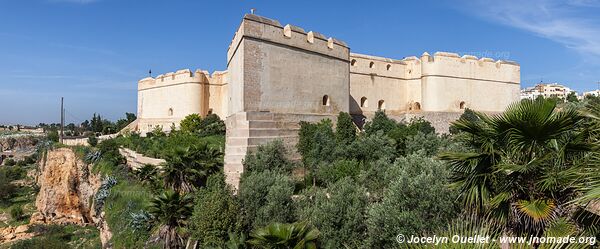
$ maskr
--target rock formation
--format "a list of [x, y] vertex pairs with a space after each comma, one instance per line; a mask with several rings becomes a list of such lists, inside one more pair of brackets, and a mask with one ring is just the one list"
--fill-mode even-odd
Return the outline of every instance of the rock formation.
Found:
[[8, 243], [19, 240], [32, 238], [35, 235], [32, 233], [28, 233], [29, 226], [27, 225], [20, 225], [22, 226], [12, 227], [12, 226], [4, 228], [0, 228], [0, 244]]
[[94, 224], [100, 231], [100, 236], [103, 248], [107, 248], [110, 239], [112, 235], [108, 226], [104, 218], [104, 212], [97, 213], [94, 207], [94, 202], [96, 193], [100, 187], [102, 182], [99, 175], [91, 174], [91, 165], [84, 163], [70, 148], [60, 148], [54, 150], [48, 151], [46, 156], [41, 160], [39, 174], [37, 177], [37, 183], [40, 189], [36, 199], [36, 207], [37, 211], [32, 215], [30, 222], [32, 224], [38, 223], [49, 224], [75, 224], [79, 225]]
[[90, 167], [77, 158], [75, 154], [71, 149], [64, 148], [48, 151], [46, 158], [40, 163], [40, 174], [38, 178], [38, 183], [40, 190], [36, 199], [36, 204], [37, 212], [32, 215], [31, 223], [75, 224], [84, 224], [95, 223], [93, 219], [95, 215], [92, 205], [95, 193], [101, 182], [98, 176], [90, 173]]

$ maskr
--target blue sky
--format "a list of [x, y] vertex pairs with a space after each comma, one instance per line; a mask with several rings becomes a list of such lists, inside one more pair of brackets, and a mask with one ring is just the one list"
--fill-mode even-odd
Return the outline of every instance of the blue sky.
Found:
[[600, 79], [600, 0], [549, 1], [545, 0], [517, 1], [458, 0], [420, 1], [196, 1], [172, 0], [168, 1], [132, 0], [0, 0], [0, 113], [0, 124], [15, 123], [30, 124], [59, 122], [59, 97], [65, 96], [66, 122], [81, 123], [95, 112], [113, 120], [136, 110], [136, 82], [151, 69], [155, 75], [184, 68], [210, 70], [222, 70], [226, 68], [226, 50], [243, 15], [255, 7], [257, 14], [279, 20], [283, 24], [292, 24], [346, 41], [354, 52], [401, 59], [406, 56], [419, 55], [425, 52], [447, 51], [518, 61], [521, 65], [522, 86], [529, 86], [542, 81], [563, 83], [579, 91], [596, 89]]

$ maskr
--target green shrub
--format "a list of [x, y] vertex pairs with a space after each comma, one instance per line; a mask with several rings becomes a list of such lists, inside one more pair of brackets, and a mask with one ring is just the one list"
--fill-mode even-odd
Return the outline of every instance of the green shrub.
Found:
[[431, 157], [436, 155], [441, 147], [446, 146], [448, 142], [434, 133], [430, 133], [426, 134], [421, 132], [416, 133], [418, 134], [412, 136], [408, 136], [405, 141], [406, 146], [405, 150], [406, 156], [415, 153], [422, 152], [426, 155]]
[[353, 122], [350, 114], [344, 112], [340, 112], [337, 118], [336, 129], [335, 133], [337, 145], [349, 145], [355, 140], [356, 136], [356, 128]]
[[395, 144], [394, 140], [385, 135], [382, 131], [380, 131], [373, 134], [365, 136], [360, 136], [349, 146], [345, 146], [344, 157], [348, 159], [353, 159], [357, 160], [361, 162], [373, 162], [385, 158], [392, 159], [396, 157]]
[[287, 152], [285, 146], [281, 140], [276, 140], [267, 144], [259, 146], [256, 151], [257, 152], [247, 154], [243, 162], [245, 172], [259, 172], [267, 170], [285, 172], [290, 172], [294, 165], [287, 157]]
[[238, 218], [238, 214], [240, 210], [237, 200], [233, 197], [232, 192], [229, 187], [225, 182], [224, 175], [221, 173], [211, 175], [208, 179], [207, 187], [200, 189], [197, 193], [197, 198], [192, 216], [189, 224], [194, 238], [198, 240], [201, 247], [223, 247], [225, 243], [229, 233], [236, 233], [239, 229]]
[[286, 223], [292, 221], [292, 201], [291, 197], [294, 192], [294, 182], [287, 176], [281, 173], [268, 171], [257, 172], [246, 174], [241, 179], [238, 197], [240, 201], [240, 206], [243, 207], [243, 224], [245, 228], [249, 230], [267, 225], [274, 222]]
[[93, 136], [89, 136], [88, 139], [88, 144], [93, 147], [96, 147], [98, 143], [98, 141], [97, 137], [92, 135]]
[[361, 163], [355, 160], [339, 160], [332, 163], [326, 163], [319, 165], [316, 175], [318, 181], [326, 184], [327, 185], [332, 184], [346, 177], [350, 177], [354, 179], [360, 173], [361, 167]]
[[48, 132], [47, 133], [47, 139], [52, 142], [59, 142], [59, 134], [57, 130], [52, 130]]
[[314, 191], [310, 190], [303, 192], [304, 198], [298, 202], [298, 220], [306, 220], [311, 224], [318, 228], [322, 235], [321, 240], [324, 248], [362, 248], [362, 243], [365, 238], [366, 226], [365, 221], [367, 204], [368, 204], [366, 189], [365, 189], [350, 178], [345, 178], [333, 184], [328, 188]]
[[12, 184], [10, 179], [7, 177], [5, 172], [1, 171], [0, 172], [0, 200], [6, 200], [13, 196], [15, 192], [16, 187]]
[[387, 115], [382, 110], [376, 112], [372, 120], [366, 123], [364, 128], [365, 132], [367, 135], [371, 135], [377, 133], [378, 131], [382, 131], [385, 135], [386, 134], [395, 128], [396, 128], [397, 124], [396, 121], [393, 120], [387, 117]]
[[119, 150], [119, 146], [115, 140], [113, 139], [109, 139], [103, 141], [98, 144], [98, 150], [100, 151], [102, 159], [110, 162], [114, 165], [118, 165], [125, 162], [125, 159], [120, 155]]
[[225, 125], [224, 121], [220, 119], [218, 115], [214, 114], [209, 114], [201, 120], [200, 125], [199, 135], [202, 137], [210, 136], [215, 135], [225, 135], [226, 128]]
[[16, 165], [16, 161], [15, 160], [11, 158], [8, 158], [4, 160], [4, 165], [7, 166], [12, 166]]
[[26, 165], [30, 165], [36, 163], [37, 159], [36, 158], [36, 154], [33, 155], [29, 156], [27, 156], [23, 159], [25, 160], [23, 160]]
[[389, 186], [385, 191], [382, 201], [369, 207], [367, 220], [368, 228], [368, 248], [397, 248], [398, 245], [394, 238], [398, 234], [413, 235], [428, 234], [444, 226], [457, 215], [455, 201], [457, 197], [456, 193], [447, 187], [449, 173], [443, 163], [421, 155], [413, 154], [405, 158], [401, 158], [387, 171], [386, 175], [390, 182]]
[[65, 249], [65, 241], [60, 240], [59, 238], [53, 237], [47, 237], [35, 237], [31, 239], [18, 241], [9, 248], [14, 249]]
[[24, 212], [21, 206], [19, 205], [14, 205], [10, 210], [10, 214], [13, 220], [19, 221], [23, 219], [24, 213]]
[[199, 114], [191, 114], [187, 116], [180, 122], [180, 130], [183, 132], [187, 132], [194, 133], [200, 131], [201, 127], [202, 119]]

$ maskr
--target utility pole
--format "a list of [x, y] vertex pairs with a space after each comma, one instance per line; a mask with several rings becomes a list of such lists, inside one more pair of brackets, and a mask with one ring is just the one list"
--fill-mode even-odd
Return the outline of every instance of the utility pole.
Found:
[[60, 138], [59, 136], [60, 143], [63, 143], [64, 129], [64, 97], [61, 97], [61, 111], [60, 128]]

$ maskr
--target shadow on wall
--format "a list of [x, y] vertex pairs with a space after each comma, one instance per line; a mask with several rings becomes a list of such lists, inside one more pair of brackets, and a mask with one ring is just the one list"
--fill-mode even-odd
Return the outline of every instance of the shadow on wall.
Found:
[[362, 110], [356, 100], [353, 96], [350, 96], [350, 108], [351, 114], [358, 114], [362, 115], [363, 114]]

